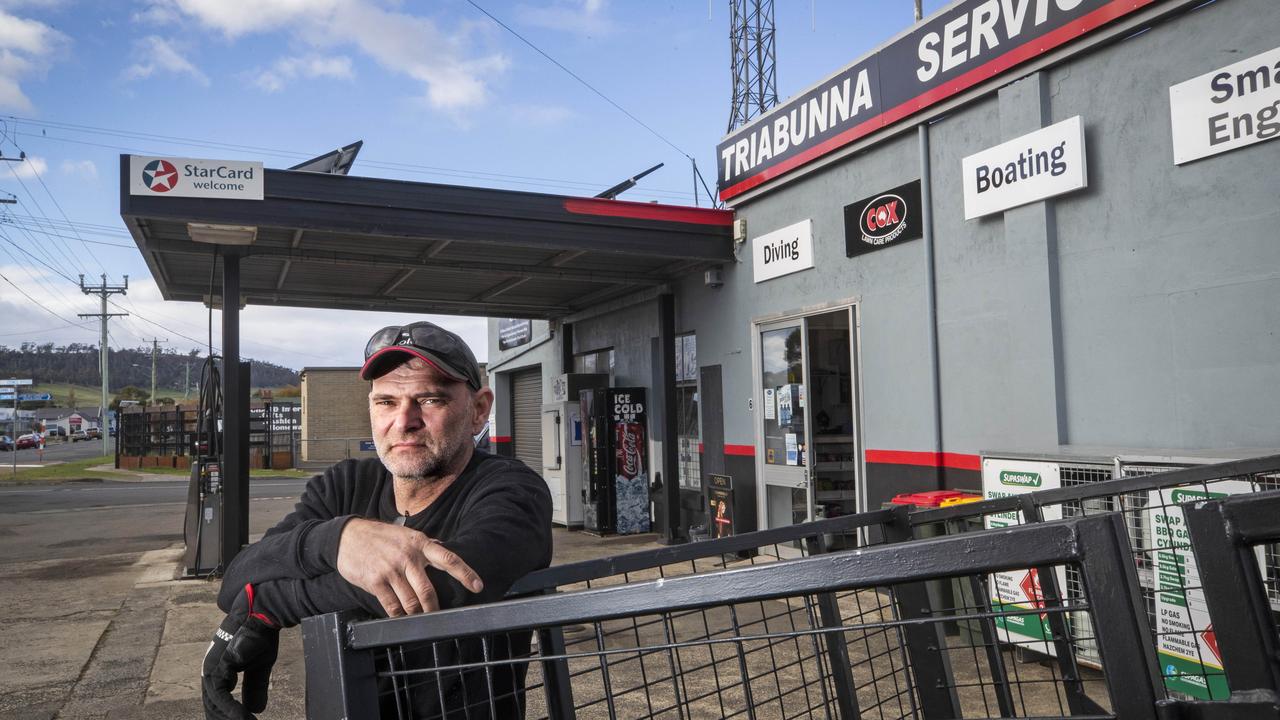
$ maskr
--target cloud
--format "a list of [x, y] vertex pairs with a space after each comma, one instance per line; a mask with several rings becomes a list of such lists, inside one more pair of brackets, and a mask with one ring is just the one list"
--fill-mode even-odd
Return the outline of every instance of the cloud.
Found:
[[29, 112], [32, 108], [32, 103], [21, 87], [21, 82], [30, 77], [42, 77], [53, 57], [64, 49], [69, 42], [65, 35], [36, 20], [19, 17], [0, 9], [0, 108]]
[[24, 180], [34, 178], [38, 175], [44, 176], [48, 168], [47, 161], [42, 158], [34, 156], [28, 156], [24, 162], [8, 162], [0, 163], [0, 179], [17, 179]]
[[259, 88], [267, 92], [277, 92], [299, 77], [312, 78], [349, 79], [354, 77], [351, 59], [345, 56], [336, 56], [328, 57], [317, 55], [310, 55], [301, 57], [285, 57], [278, 60], [267, 70], [260, 71], [253, 81]]
[[209, 78], [187, 59], [168, 41], [156, 35], [152, 35], [135, 42], [133, 54], [137, 61], [125, 69], [122, 76], [127, 81], [147, 79], [158, 73], [163, 74], [188, 75], [204, 86], [209, 85]]
[[525, 104], [514, 108], [513, 116], [519, 118], [519, 122], [524, 125], [548, 127], [559, 126], [574, 117], [574, 112], [568, 107], [557, 105], [547, 105]]
[[605, 15], [604, 0], [554, 0], [548, 5], [541, 6], [519, 5], [516, 10], [516, 17], [523, 24], [590, 37], [597, 37], [612, 34], [616, 29], [616, 25]]
[[[388, 70], [422, 84], [421, 98], [434, 110], [460, 111], [486, 103], [492, 79], [506, 70], [510, 62], [501, 53], [476, 51], [472, 46], [478, 25], [463, 22], [445, 30], [433, 19], [385, 8], [375, 0], [151, 0], [141, 15], [152, 18], [173, 12], [203, 28], [220, 33], [230, 41], [254, 33], [281, 32], [293, 43], [309, 48], [318, 55], [331, 55], [336, 48], [352, 48]], [[270, 76], [260, 77], [259, 86], [269, 91], [280, 88], [289, 78], [272, 69]]]
[[95, 163], [91, 160], [71, 161], [73, 160], [64, 160], [61, 164], [61, 170], [63, 174], [79, 177], [88, 180], [96, 180], [98, 176], [98, 171]]

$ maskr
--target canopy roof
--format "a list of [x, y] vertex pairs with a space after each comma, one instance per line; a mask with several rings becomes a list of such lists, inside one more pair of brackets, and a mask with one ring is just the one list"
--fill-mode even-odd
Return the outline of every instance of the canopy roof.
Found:
[[[524, 318], [560, 318], [638, 290], [661, 286], [678, 277], [733, 260], [732, 215], [729, 211], [275, 169], [265, 169], [263, 200], [214, 199], [130, 194], [129, 156], [121, 156], [121, 214], [166, 300], [222, 301], [218, 252], [240, 251], [241, 303], [252, 304]], [[221, 234], [254, 238], [247, 246], [215, 245], [192, 238]]]

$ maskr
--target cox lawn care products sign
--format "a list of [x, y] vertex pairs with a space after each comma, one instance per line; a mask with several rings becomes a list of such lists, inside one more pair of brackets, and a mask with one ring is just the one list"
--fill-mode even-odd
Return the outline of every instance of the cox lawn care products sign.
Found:
[[[1057, 464], [987, 458], [982, 460], [982, 471], [984, 498], [989, 499], [1019, 495], [1061, 487], [1059, 469]], [[1033, 568], [992, 574], [990, 578], [990, 602], [993, 612], [1033, 610], [1044, 606], [1038, 572]], [[1051, 655], [1056, 655], [1052, 642], [1046, 642], [1052, 637], [1045, 613], [995, 617], [994, 621], [1000, 642], [1020, 644], [1028, 649]], [[1021, 512], [1011, 512], [987, 515], [984, 519], [986, 529], [1003, 528], [1022, 524]], [[1056, 505], [1043, 508], [1044, 521], [1061, 519], [1061, 510]], [[1065, 569], [1056, 568], [1059, 593], [1066, 587]]]
[[247, 162], [165, 157], [130, 156], [130, 169], [129, 186], [131, 195], [200, 198], [262, 200], [264, 196], [264, 170], [262, 162]]
[[1274, 138], [1280, 135], [1280, 47], [1213, 71], [1170, 87], [1170, 104], [1174, 163], [1181, 164]]
[[1155, 552], [1152, 558], [1155, 595], [1155, 629], [1159, 664], [1167, 689], [1199, 699], [1226, 699], [1229, 693], [1210, 616], [1208, 612], [1185, 518], [1181, 504], [1225, 497], [1254, 491], [1252, 484], [1245, 481], [1225, 481], [1208, 484], [1207, 492], [1203, 487], [1152, 490], [1149, 494], [1148, 526], [1151, 530]]

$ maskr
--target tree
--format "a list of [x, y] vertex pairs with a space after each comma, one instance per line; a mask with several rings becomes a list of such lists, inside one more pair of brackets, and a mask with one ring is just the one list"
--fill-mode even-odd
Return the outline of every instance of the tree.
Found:
[[141, 388], [132, 385], [128, 385], [120, 390], [110, 404], [110, 409], [118, 411], [122, 400], [142, 402], [145, 403], [149, 398], [149, 392]]

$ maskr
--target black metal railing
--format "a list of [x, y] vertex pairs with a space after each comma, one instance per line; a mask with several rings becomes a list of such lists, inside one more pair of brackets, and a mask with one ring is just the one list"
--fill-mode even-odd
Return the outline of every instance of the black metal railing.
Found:
[[[1115, 662], [1090, 589], [1087, 565], [1070, 559], [940, 576], [919, 573], [895, 583], [823, 587], [820, 593], [799, 585], [766, 598], [734, 578], [763, 569], [783, 579], [775, 590], [805, 574], [787, 557], [823, 554], [829, 547], [859, 548], [817, 559], [862, 563], [903, 557], [882, 551], [937, 543], [914, 535], [950, 535], [956, 552], [990, 552], [1029, 527], [974, 533], [988, 517], [999, 517], [1002, 524], [1061, 525], [1044, 521], [1058, 512], [1069, 524], [1102, 518], [1123, 538], [1124, 582], [1103, 587], [1134, 608], [1127, 632], [1145, 642], [1137, 665], [1151, 670], [1148, 714], [1173, 679], [1186, 682], [1188, 674], [1155, 663], [1160, 639], [1198, 637], [1206, 628], [1162, 628], [1152, 616], [1157, 603], [1200, 591], [1199, 582], [1183, 571], [1161, 573], [1162, 554], [1187, 551], [1189, 541], [1160, 531], [1182, 515], [1179, 500], [1268, 486], [1280, 471], [1280, 456], [1067, 487], [937, 510], [875, 512], [551, 568], [519, 581], [513, 595], [589, 590], [555, 596], [583, 599], [643, 586], [661, 602], [674, 582], [685, 588], [698, 576], [742, 594], [733, 601], [615, 616], [585, 617], [544, 625], [525, 623], [537, 638], [484, 624], [494, 611], [480, 607], [449, 611], [476, 632], [444, 640], [413, 635], [404, 620], [384, 621], [376, 643], [361, 629], [372, 625], [329, 616], [306, 621], [309, 705], [316, 709], [339, 707], [349, 716], [428, 717], [454, 707], [458, 717], [505, 717], [517, 702], [528, 717], [1129, 717], [1114, 704]], [[1221, 711], [1264, 713], [1270, 701], [1224, 692], [1256, 687], [1237, 683], [1228, 660], [1226, 675], [1202, 663], [1199, 677], [1225, 703], [1160, 702], [1160, 717], [1213, 717]], [[1040, 579], [1037, 602], [1022, 607], [992, 601], [994, 585], [1011, 572]], [[1265, 593], [1268, 564], [1257, 566]], [[490, 607], [529, 608], [512, 600]], [[1010, 632], [1015, 627], [1040, 629], [1033, 635]], [[467, 697], [486, 699], [465, 712]], [[1271, 608], [1264, 593], [1257, 612]], [[1162, 576], [1182, 584], [1158, 585]]]
[[[381, 710], [397, 717], [508, 717], [501, 710], [522, 706], [527, 717], [740, 717], [744, 718], [895, 717], [1000, 717], [996, 708], [976, 716], [960, 696], [991, 681], [979, 678], [967, 687], [950, 685], [903, 658], [893, 676], [877, 675], [864, 656], [834, 663], [830, 650], [895, 637], [903, 650], [910, 630], [923, 627], [939, 638], [944, 623], [1043, 613], [1085, 612], [1093, 619], [1105, 663], [1096, 711], [1078, 715], [1065, 706], [1062, 677], [1040, 672], [1010, 682], [1024, 716], [1154, 718], [1159, 686], [1141, 606], [1129, 588], [1136, 584], [1122, 524], [1117, 516], [1060, 521], [998, 532], [894, 544], [752, 567], [543, 596], [403, 618], [346, 624], [334, 615], [308, 622], [303, 634], [309, 651], [332, 657], [383, 652], [392, 661], [384, 669], [364, 668], [355, 689], [342, 692], [329, 682], [308, 687], [308, 708], [313, 717], [374, 717]], [[1008, 570], [1065, 565], [1080, 567], [1088, 592], [1081, 603], [1025, 611], [954, 608], [948, 613], [904, 618], [874, 599], [878, 614], [845, 601], [824, 612], [819, 598], [839, 592], [849, 597], [880, 597], [896, 588]], [[572, 652], [543, 642], [552, 629], [579, 626], [591, 638], [590, 646]], [[569, 698], [557, 697], [555, 684], [539, 683], [539, 676], [565, 666], [575, 678]], [[929, 709], [920, 698], [936, 688], [955, 696], [947, 713]], [[526, 652], [511, 653], [533, 631], [539, 638]], [[933, 643], [920, 650], [942, 656], [948, 650]], [[902, 704], [884, 704], [886, 692], [902, 696]], [[534, 681], [523, 694], [518, 690], [520, 677]], [[615, 633], [618, 624], [636, 629], [631, 635]], [[446, 664], [413, 660], [448, 657]], [[361, 704], [342, 707], [343, 697]], [[893, 652], [880, 645], [872, 653]]]

